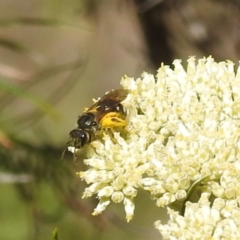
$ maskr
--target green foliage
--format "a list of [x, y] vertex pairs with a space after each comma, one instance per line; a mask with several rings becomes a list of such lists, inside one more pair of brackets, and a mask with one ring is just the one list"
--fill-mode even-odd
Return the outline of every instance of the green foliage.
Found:
[[52, 236], [52, 240], [58, 240], [58, 230], [56, 227], [53, 231]]
[[58, 114], [50, 104], [35, 95], [31, 94], [31, 92], [27, 90], [20, 86], [14, 85], [9, 82], [6, 82], [1, 79], [0, 80], [0, 89], [4, 92], [13, 95], [13, 96], [25, 99], [33, 104], [38, 108], [45, 114], [51, 117], [56, 120], [58, 118]]

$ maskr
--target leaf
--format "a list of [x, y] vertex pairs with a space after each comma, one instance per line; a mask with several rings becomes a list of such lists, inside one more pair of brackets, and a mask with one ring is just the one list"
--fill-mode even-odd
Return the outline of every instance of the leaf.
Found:
[[24, 25], [32, 25], [49, 26], [54, 26], [66, 24], [66, 22], [57, 19], [53, 19], [35, 18], [14, 18], [10, 19], [1, 19], [0, 22], [0, 26], [4, 26], [9, 27], [7, 26]]
[[43, 62], [44, 59], [43, 58], [41, 55], [35, 52], [30, 50], [17, 42], [9, 39], [0, 38], [0, 46], [4, 47], [12, 51], [20, 54], [24, 54], [30, 57], [36, 61], [39, 62]]
[[57, 227], [53, 230], [52, 235], [52, 240], [58, 240], [58, 231]]
[[184, 216], [186, 204], [186, 202], [190, 200], [193, 193], [197, 186], [205, 180], [209, 178], [211, 176], [205, 176], [201, 177], [202, 178], [196, 180], [191, 186], [188, 190], [187, 195], [187, 197], [183, 203], [181, 211], [180, 215], [181, 214], [183, 216]]

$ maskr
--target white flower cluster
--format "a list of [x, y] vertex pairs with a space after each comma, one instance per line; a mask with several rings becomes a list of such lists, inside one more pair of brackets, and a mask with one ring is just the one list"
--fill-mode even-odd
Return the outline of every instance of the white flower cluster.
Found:
[[[103, 138], [95, 141], [91, 144], [95, 151], [85, 162], [90, 167], [86, 172], [80, 172], [80, 176], [90, 186], [85, 191], [83, 197], [89, 197], [96, 194], [100, 201], [93, 214], [99, 214], [112, 202], [118, 203], [123, 201], [128, 222], [133, 216], [135, 206], [133, 202], [139, 188], [148, 191], [159, 207], [167, 206], [175, 201], [185, 199], [193, 183], [205, 177], [204, 186], [202, 192], [206, 191], [216, 198], [214, 204], [223, 199], [225, 206], [231, 205], [233, 200], [237, 214], [233, 218], [238, 220], [233, 227], [238, 226], [240, 222], [238, 219], [240, 198], [240, 145], [239, 141], [240, 133], [240, 69], [235, 73], [233, 63], [229, 61], [217, 63], [211, 57], [197, 60], [190, 57], [186, 71], [178, 59], [173, 62], [174, 68], [162, 65], [155, 78], [152, 74], [145, 73], [138, 79], [125, 77], [121, 82], [123, 88], [129, 91], [127, 98], [122, 102], [127, 111], [127, 125], [123, 132], [111, 134], [106, 133]], [[169, 224], [169, 228], [181, 217], [181, 220], [176, 229], [186, 225], [194, 232], [198, 230], [197, 222], [205, 219], [205, 206], [200, 199], [199, 205], [189, 204], [186, 210], [186, 219], [170, 211], [173, 220]], [[170, 236], [172, 231], [164, 225], [157, 225], [165, 239], [179, 239]], [[226, 220], [225, 215], [220, 213], [217, 223], [220, 227]], [[218, 227], [208, 236], [214, 236], [220, 232]], [[190, 216], [193, 223], [188, 226]], [[210, 208], [208, 204], [208, 210], [215, 209], [214, 205]], [[231, 228], [232, 224], [228, 223], [227, 227]], [[202, 195], [202, 199], [206, 199], [206, 195]]]
[[237, 200], [227, 200], [216, 198], [212, 204], [209, 200], [209, 193], [203, 193], [198, 203], [192, 203], [188, 202], [186, 205], [186, 209], [184, 217], [178, 213], [168, 208], [168, 213], [170, 216], [169, 224], [163, 225], [160, 220], [155, 223], [156, 228], [160, 231], [164, 239], [191, 240], [191, 239], [198, 240], [208, 239], [209, 240], [225, 239], [232, 240], [240, 240], [240, 209]]

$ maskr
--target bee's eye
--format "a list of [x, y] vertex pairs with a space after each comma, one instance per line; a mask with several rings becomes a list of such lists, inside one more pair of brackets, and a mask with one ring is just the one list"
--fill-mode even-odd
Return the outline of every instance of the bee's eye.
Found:
[[69, 133], [70, 136], [75, 139], [76, 138], [82, 139], [83, 137], [83, 140], [86, 134], [83, 130], [75, 129], [73, 130]]

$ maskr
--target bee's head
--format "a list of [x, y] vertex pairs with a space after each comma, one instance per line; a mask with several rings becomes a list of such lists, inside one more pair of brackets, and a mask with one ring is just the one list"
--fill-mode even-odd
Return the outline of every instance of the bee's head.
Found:
[[75, 158], [75, 151], [76, 149], [80, 149], [85, 145], [91, 142], [92, 136], [92, 134], [87, 131], [80, 129], [73, 129], [69, 134], [70, 138], [69, 142], [67, 142], [66, 146], [62, 154], [62, 159], [64, 156], [66, 151], [69, 147], [73, 147], [74, 149], [73, 153], [74, 155], [74, 160]]
[[72, 130], [69, 134], [70, 137], [69, 146], [72, 146], [79, 149], [83, 147], [84, 145], [88, 144], [91, 140], [91, 135], [88, 131], [80, 129], [76, 129]]

